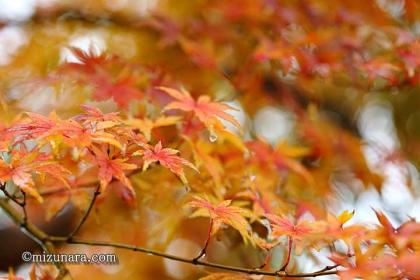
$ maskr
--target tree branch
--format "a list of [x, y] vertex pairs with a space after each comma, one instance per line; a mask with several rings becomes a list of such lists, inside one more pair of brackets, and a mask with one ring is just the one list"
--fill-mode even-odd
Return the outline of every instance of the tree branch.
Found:
[[293, 241], [292, 237], [289, 236], [288, 239], [288, 244], [286, 260], [285, 259], [284, 265], [277, 271], [283, 271], [285, 272], [288, 265], [290, 261], [292, 248], [293, 248]]
[[94, 193], [87, 210], [86, 211], [83, 216], [79, 223], [73, 231], [69, 234], [67, 238], [70, 240], [76, 235], [87, 219], [91, 211], [92, 210], [97, 197], [100, 193], [100, 184], [98, 184], [96, 188]]
[[20, 202], [22, 201], [19, 201], [16, 196], [8, 192], [8, 190], [6, 188], [6, 184], [0, 184], [0, 190], [3, 192], [7, 199], [11, 200], [12, 201], [18, 205], [22, 207], [25, 205], [26, 201]]
[[[30, 223], [28, 223], [26, 219], [21, 217], [15, 209], [10, 205], [8, 201], [4, 199], [0, 199], [0, 207], [15, 224], [19, 226], [21, 231], [31, 239], [37, 243], [46, 252], [50, 254], [56, 253], [56, 249], [53, 243], [49, 240], [50, 238], [46, 233], [34, 225]], [[63, 263], [53, 263], [57, 268], [59, 272], [57, 279], [71, 279], [71, 275]]]
[[276, 271], [272, 272], [268, 271], [262, 271], [257, 269], [253, 269], [243, 268], [214, 263], [205, 261], [195, 260], [195, 258], [185, 258], [169, 254], [164, 253], [143, 247], [120, 243], [80, 239], [74, 238], [71, 241], [64, 237], [50, 237], [50, 241], [54, 243], [80, 244], [84, 245], [110, 247], [124, 249], [156, 256], [180, 262], [186, 263], [225, 270], [236, 272], [244, 273], [254, 275], [261, 275], [283, 277], [289, 277], [291, 278], [296, 277], [300, 278], [309, 277], [316, 277], [320, 276], [337, 274], [337, 271], [321, 271], [309, 273], [287, 273], [283, 271]]
[[[288, 273], [285, 271], [263, 271], [259, 269], [245, 268], [220, 264], [199, 260], [203, 256], [192, 258], [185, 258], [157, 251], [139, 246], [121, 243], [110, 242], [90, 240], [81, 239], [73, 237], [84, 223], [92, 209], [97, 196], [99, 195], [99, 186], [95, 192], [90, 204], [82, 219], [77, 227], [69, 237], [64, 237], [50, 236], [31, 223], [30, 223], [13, 208], [6, 199], [0, 199], [0, 206], [16, 225], [20, 226], [21, 231], [34, 241], [38, 243], [41, 248], [46, 252], [50, 254], [57, 253], [54, 244], [78, 244], [92, 246], [100, 246], [117, 248], [134, 251], [156, 256], [175, 261], [224, 270], [253, 275], [260, 275], [289, 278], [297, 278], [314, 277], [338, 274], [337, 270], [331, 271], [338, 266], [327, 267], [319, 271], [308, 273]], [[54, 263], [59, 271], [58, 279], [71, 279], [71, 275], [63, 263]], [[210, 238], [207, 238], [205, 248], [201, 251], [205, 251]], [[289, 247], [291, 246], [291, 242], [289, 242]], [[212, 226], [210, 224], [210, 232]]]

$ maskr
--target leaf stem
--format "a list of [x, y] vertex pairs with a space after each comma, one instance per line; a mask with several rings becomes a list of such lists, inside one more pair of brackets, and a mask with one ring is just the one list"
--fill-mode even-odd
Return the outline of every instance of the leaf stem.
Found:
[[211, 234], [213, 226], [213, 219], [210, 219], [209, 227], [207, 236], [204, 247], [203, 248], [200, 252], [199, 255], [194, 258], [193, 261], [195, 263], [206, 254], [206, 251], [209, 244], [211, 238]]
[[286, 259], [284, 265], [277, 271], [281, 271], [285, 272], [288, 265], [290, 261], [291, 256], [291, 252], [293, 248], [293, 240], [291, 236], [288, 236], [288, 247]]
[[86, 221], [93, 208], [93, 207], [98, 195], [100, 194], [100, 184], [98, 184], [93, 194], [93, 196], [86, 211], [85, 212], [80, 221], [76, 227], [67, 237], [70, 240], [77, 234], [83, 225]]

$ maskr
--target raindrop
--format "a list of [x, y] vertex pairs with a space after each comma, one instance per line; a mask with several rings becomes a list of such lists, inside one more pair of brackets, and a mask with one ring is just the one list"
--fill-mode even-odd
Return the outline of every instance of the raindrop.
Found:
[[209, 137], [209, 141], [213, 143], [217, 141], [218, 137], [217, 134], [216, 134], [213, 132], [211, 132]]

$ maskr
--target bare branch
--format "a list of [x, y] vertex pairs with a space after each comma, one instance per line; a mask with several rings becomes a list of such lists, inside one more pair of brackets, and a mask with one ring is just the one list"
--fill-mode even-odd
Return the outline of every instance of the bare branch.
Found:
[[50, 241], [54, 243], [80, 244], [92, 246], [100, 246], [118, 248], [144, 253], [180, 262], [186, 263], [225, 270], [236, 272], [249, 274], [254, 275], [261, 275], [283, 277], [289, 277], [291, 278], [296, 277], [300, 278], [309, 277], [316, 277], [320, 276], [337, 274], [337, 271], [322, 271], [310, 273], [287, 273], [284, 271], [278, 271], [272, 272], [255, 269], [243, 268], [214, 263], [205, 261], [197, 260], [194, 258], [190, 259], [164, 253], [153, 250], [139, 246], [129, 245], [130, 244], [117, 243], [102, 241], [88, 240], [73, 238], [71, 241], [64, 237], [50, 237]]
[[[54, 244], [49, 240], [50, 238], [46, 233], [34, 225], [30, 223], [28, 223], [26, 219], [21, 217], [15, 209], [10, 205], [8, 201], [4, 199], [0, 199], [0, 207], [12, 220], [16, 225], [20, 226], [21, 231], [31, 239], [37, 243], [46, 252], [53, 255], [56, 251]], [[53, 263], [57, 268], [59, 272], [57, 279], [72, 279], [69, 272], [63, 263]]]

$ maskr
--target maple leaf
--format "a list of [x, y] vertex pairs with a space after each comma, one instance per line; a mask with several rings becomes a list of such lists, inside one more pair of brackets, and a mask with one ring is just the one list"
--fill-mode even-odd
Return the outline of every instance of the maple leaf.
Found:
[[211, 101], [210, 97], [206, 95], [202, 95], [196, 101], [191, 97], [190, 93], [183, 89], [180, 91], [175, 89], [164, 87], [157, 88], [169, 94], [172, 97], [176, 99], [176, 101], [169, 103], [164, 109], [164, 111], [176, 109], [188, 112], [193, 112], [199, 120], [203, 123], [212, 131], [215, 126], [220, 126], [220, 121], [218, 118], [224, 119], [239, 128], [240, 124], [233, 116], [225, 112], [227, 110], [236, 110], [236, 109], [228, 105]]
[[[98, 110], [95, 110], [91, 107], [84, 107], [89, 112], [77, 116], [72, 119], [66, 120], [62, 120], [53, 112], [47, 117], [33, 113], [27, 113], [31, 121], [29, 124], [19, 124], [9, 129], [11, 135], [16, 136], [15, 143], [21, 142], [25, 140], [37, 138], [39, 141], [38, 146], [49, 143], [56, 154], [62, 142], [72, 147], [89, 147], [93, 142], [98, 143], [106, 143], [122, 149], [122, 145], [117, 139], [117, 134], [120, 138], [124, 133], [121, 131], [110, 133], [104, 131], [107, 129], [112, 128], [121, 124], [115, 113], [104, 114]], [[83, 125], [77, 121], [84, 121]]]
[[104, 113], [99, 109], [95, 107], [89, 105], [83, 104], [85, 105], [81, 105], [81, 107], [84, 111], [85, 113], [78, 115], [73, 119], [75, 119], [79, 121], [90, 122], [99, 122], [99, 121], [103, 122], [108, 121], [115, 122], [119, 121], [119, 112]]
[[386, 230], [390, 233], [395, 233], [395, 229], [392, 224], [383, 212], [376, 210], [374, 210], [375, 213], [380, 223], [383, 227]]
[[354, 211], [354, 210], [351, 212], [347, 210], [345, 210], [337, 217], [337, 221], [338, 221], [341, 227], [353, 217], [355, 212]]
[[38, 264], [33, 264], [31, 269], [29, 273], [30, 280], [52, 280], [56, 279], [56, 272], [52, 266], [42, 266]]
[[408, 245], [416, 242], [416, 240], [420, 240], [420, 224], [412, 220], [410, 220], [402, 224], [397, 228], [395, 228], [383, 212], [376, 210], [374, 210], [377, 217], [379, 221], [381, 226], [375, 231], [371, 232], [371, 235], [378, 241], [383, 244], [387, 244], [391, 245], [396, 248], [400, 249], [404, 249]]
[[380, 78], [387, 80], [390, 84], [395, 84], [397, 80], [397, 74], [400, 70], [400, 67], [383, 59], [379, 58], [378, 58], [367, 62], [360, 66], [360, 67], [367, 75], [370, 84], [371, 83], [375, 80], [375, 79]]
[[176, 155], [178, 152], [177, 150], [169, 148], [163, 148], [160, 140], [154, 147], [148, 147], [144, 150], [134, 154], [139, 154], [143, 156], [143, 171], [147, 169], [150, 165], [155, 162], [159, 162], [163, 166], [167, 168], [172, 172], [179, 176], [183, 183], [187, 184], [187, 180], [183, 168], [184, 165], [189, 167], [197, 171], [198, 171], [193, 164], [186, 160]]
[[3, 280], [24, 280], [24, 278], [22, 277], [16, 276], [12, 267], [9, 267], [8, 275], [6, 276], [0, 276], [0, 279]]
[[296, 224], [291, 221], [286, 217], [282, 217], [272, 214], [266, 214], [266, 216], [270, 222], [273, 232], [272, 232], [274, 237], [288, 236], [296, 240], [301, 240], [307, 235], [314, 233], [314, 228], [312, 224], [307, 221], [300, 221]]
[[209, 45], [202, 43], [197, 43], [199, 42], [189, 40], [181, 37], [178, 40], [180, 46], [186, 55], [188, 55], [192, 62], [196, 64], [201, 67], [209, 69], [213, 69], [217, 68], [217, 62], [215, 58], [214, 50]]
[[43, 199], [35, 188], [35, 184], [32, 174], [35, 172], [41, 174], [48, 174], [62, 182], [67, 186], [69, 186], [67, 181], [64, 177], [64, 175], [69, 173], [66, 169], [57, 163], [50, 160], [50, 157], [35, 150], [28, 153], [14, 151], [11, 155], [10, 163], [0, 159], [0, 182], [4, 183], [10, 180], [24, 192], [36, 198], [39, 202], [43, 202]]
[[404, 63], [406, 71], [407, 71], [409, 77], [413, 77], [415, 73], [415, 71], [419, 69], [420, 65], [420, 41], [419, 41], [411, 43], [407, 49], [401, 49], [398, 51], [400, 56]]
[[133, 170], [138, 168], [136, 164], [125, 163], [129, 159], [122, 158], [110, 159], [107, 153], [102, 151], [96, 147], [92, 147], [94, 154], [96, 163], [98, 164], [99, 170], [98, 176], [100, 181], [101, 188], [101, 192], [103, 192], [109, 184], [113, 177], [117, 179], [135, 195], [133, 187], [130, 181], [126, 176], [124, 172], [126, 170]]
[[273, 212], [272, 211], [272, 207], [269, 200], [263, 195], [260, 192], [257, 188], [253, 189], [250, 189], [236, 194], [236, 197], [241, 198], [243, 198], [251, 200], [253, 204], [253, 212], [255, 216], [255, 219], [258, 219], [260, 217], [264, 216], [264, 214]]
[[339, 271], [340, 279], [349, 280], [357, 278], [370, 279], [392, 279], [397, 277], [397, 279], [419, 279], [420, 275], [420, 270], [419, 266], [420, 254], [416, 252], [414, 253], [405, 252], [397, 256], [389, 254], [384, 254], [374, 258], [359, 258], [359, 260], [355, 266], [351, 266], [346, 270]]
[[26, 113], [30, 120], [30, 123], [18, 124], [9, 128], [10, 134], [16, 137], [14, 142], [17, 143], [30, 139], [35, 139], [44, 140], [44, 142], [40, 142], [38, 146], [42, 146], [43, 143], [50, 142], [53, 149], [56, 149], [59, 143], [63, 141], [69, 145], [85, 146], [89, 145], [91, 141], [89, 133], [78, 123], [73, 120], [61, 120], [55, 112], [51, 112], [47, 117], [36, 113]]
[[19, 123], [9, 128], [8, 131], [12, 136], [17, 136], [17, 140], [15, 142], [23, 141], [30, 138], [43, 137], [47, 136], [50, 131], [56, 126], [57, 120], [57, 115], [53, 112], [47, 117], [39, 114], [26, 112], [26, 114], [32, 122], [26, 123]]
[[9, 132], [6, 126], [5, 126], [0, 123], [0, 152], [7, 151], [8, 151], [10, 143], [13, 138], [13, 137]]
[[98, 67], [102, 67], [106, 63], [111, 60], [110, 56], [103, 52], [101, 53], [95, 49], [94, 45], [90, 45], [89, 50], [85, 52], [83, 49], [75, 47], [67, 47], [79, 62], [66, 62], [61, 66], [61, 70], [71, 70], [81, 72], [88, 74], [92, 74], [97, 71]]
[[232, 201], [230, 200], [226, 200], [219, 203], [215, 202], [212, 202], [207, 199], [196, 196], [195, 195], [194, 199], [186, 204], [186, 207], [198, 208], [198, 210], [193, 213], [190, 217], [210, 217], [212, 225], [210, 234], [213, 235], [219, 231], [223, 225], [228, 225], [237, 230], [241, 235], [244, 241], [246, 242], [249, 240], [253, 241], [250, 235], [250, 226], [246, 218], [251, 218], [252, 214], [250, 210], [235, 206], [231, 205]]
[[158, 42], [158, 46], [162, 48], [168, 46], [175, 44], [178, 40], [180, 31], [180, 28], [176, 22], [170, 18], [159, 14], [151, 15], [151, 16], [139, 25], [150, 27], [160, 33], [161, 33], [160, 41]]
[[265, 39], [262, 39], [259, 47], [255, 50], [254, 57], [255, 61], [277, 60], [281, 65], [282, 70], [285, 75], [287, 75], [293, 67], [293, 63], [296, 58], [292, 48], [288, 47], [280, 42], [276, 43], [271, 42]]
[[339, 239], [346, 243], [349, 246], [351, 246], [351, 241], [357, 240], [360, 240], [360, 237], [364, 237], [367, 230], [364, 226], [355, 224], [355, 225], [348, 226], [344, 227], [344, 224], [350, 220], [354, 216], [354, 211], [351, 212], [346, 210], [336, 217], [328, 213], [327, 215], [327, 219], [325, 222], [321, 222], [319, 226], [318, 225], [319, 232], [323, 237], [324, 241], [335, 242], [333, 241]]
[[151, 120], [147, 118], [139, 119], [130, 119], [124, 122], [128, 125], [132, 127], [140, 130], [143, 134], [146, 140], [149, 141], [151, 140], [152, 130], [159, 127], [170, 126], [171, 126], [177, 123], [181, 118], [177, 116], [163, 116], [153, 120]]
[[193, 153], [194, 161], [196, 167], [201, 169], [204, 167], [209, 174], [210, 174], [213, 179], [217, 189], [221, 188], [223, 170], [221, 162], [216, 158], [211, 156], [212, 148], [209, 144], [207, 146], [205, 142], [198, 139], [196, 141], [192, 141], [189, 137], [185, 136], [185, 139], [190, 146]]
[[93, 99], [100, 101], [106, 100], [112, 98], [116, 102], [119, 107], [123, 108], [127, 108], [128, 105], [132, 100], [141, 99], [144, 95], [142, 91], [138, 90], [135, 86], [137, 80], [134, 76], [128, 75], [121, 76], [114, 80], [108, 75], [96, 75], [95, 77], [91, 78], [91, 82], [95, 87], [93, 94]]
[[252, 151], [254, 156], [250, 158], [251, 161], [256, 162], [261, 166], [265, 168], [270, 167], [274, 167], [280, 170], [285, 169], [285, 168], [302, 176], [311, 187], [315, 184], [313, 176], [311, 174], [298, 160], [294, 159], [296, 157], [300, 157], [309, 153], [309, 149], [301, 147], [296, 147], [290, 146], [285, 143], [281, 143], [277, 145], [274, 149], [267, 143], [261, 140], [256, 140], [247, 142], [248, 148]]

